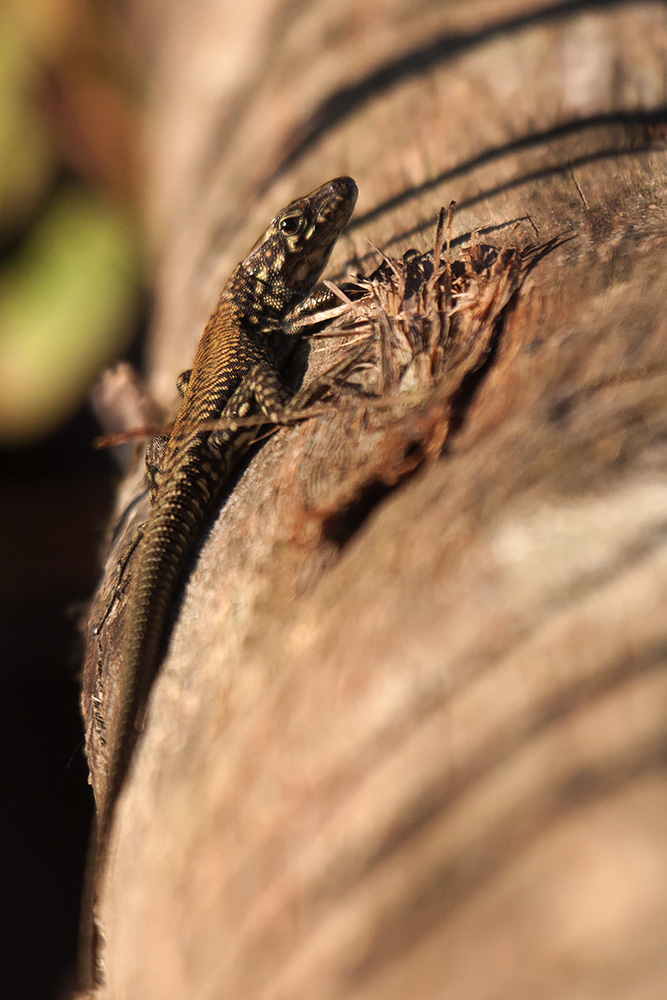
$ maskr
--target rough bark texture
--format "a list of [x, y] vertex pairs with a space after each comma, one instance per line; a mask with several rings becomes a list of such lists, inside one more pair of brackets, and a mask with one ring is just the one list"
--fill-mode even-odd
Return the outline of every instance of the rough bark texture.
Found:
[[[517, 248], [569, 236], [534, 266], [493, 327], [487, 348], [454, 384], [441, 379], [419, 395], [396, 391], [391, 406], [362, 405], [348, 393], [330, 404], [330, 414], [281, 431], [259, 448], [215, 521], [189, 578], [121, 808], [104, 903], [109, 996], [127, 998], [492, 998], [662, 998], [667, 977], [667, 784], [667, 317], [667, 12], [663, 3], [414, 2], [349, 4], [138, 0], [125, 5], [129, 26], [144, 43], [153, 83], [150, 225], [159, 250], [152, 386], [163, 404], [173, 404], [175, 375], [188, 365], [218, 287], [278, 207], [329, 177], [349, 172], [361, 188], [357, 215], [328, 272], [342, 277], [352, 256], [368, 274], [380, 261], [367, 238], [391, 256], [432, 247], [440, 207], [455, 198], [453, 256], [465, 242]], [[97, 659], [113, 674], [113, 620]], [[335, 341], [312, 370], [339, 357]]]

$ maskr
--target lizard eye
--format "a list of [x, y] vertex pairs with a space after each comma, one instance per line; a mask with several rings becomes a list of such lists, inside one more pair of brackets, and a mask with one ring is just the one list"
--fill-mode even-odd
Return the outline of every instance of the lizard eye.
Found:
[[304, 217], [301, 215], [289, 215], [280, 220], [279, 224], [279, 228], [281, 232], [288, 236], [295, 235], [303, 228]]

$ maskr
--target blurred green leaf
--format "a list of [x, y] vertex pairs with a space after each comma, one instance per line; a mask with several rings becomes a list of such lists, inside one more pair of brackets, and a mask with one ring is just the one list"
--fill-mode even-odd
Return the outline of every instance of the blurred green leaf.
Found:
[[21, 444], [52, 431], [80, 405], [98, 371], [126, 347], [137, 312], [140, 265], [133, 228], [121, 208], [82, 189], [68, 189], [53, 200], [27, 239], [22, 251], [0, 276], [0, 444]]

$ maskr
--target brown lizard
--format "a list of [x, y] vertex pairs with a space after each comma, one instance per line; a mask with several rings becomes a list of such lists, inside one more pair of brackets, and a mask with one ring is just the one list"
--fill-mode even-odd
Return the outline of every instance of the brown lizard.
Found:
[[[121, 706], [113, 725], [104, 732], [108, 765], [106, 790], [98, 808], [93, 896], [104, 874], [115, 806], [127, 773], [140, 719], [162, 654], [168, 617], [190, 556], [230, 479], [257, 437], [259, 428], [232, 421], [259, 413], [269, 423], [278, 423], [303, 403], [283, 383], [281, 375], [292, 334], [300, 332], [297, 320], [326, 304], [322, 291], [310, 294], [355, 206], [358, 187], [350, 177], [338, 177], [291, 203], [276, 216], [245, 259], [234, 269], [202, 334], [191, 369], [180, 376], [177, 385], [183, 398], [171, 435], [153, 438], [147, 450], [146, 460], [151, 512], [132, 543], [132, 572], [128, 586], [120, 682]], [[96, 979], [101, 977], [99, 954], [93, 957], [95, 932], [91, 927], [83, 944], [83, 963]], [[225, 419], [224, 426], [211, 430], [211, 421]]]

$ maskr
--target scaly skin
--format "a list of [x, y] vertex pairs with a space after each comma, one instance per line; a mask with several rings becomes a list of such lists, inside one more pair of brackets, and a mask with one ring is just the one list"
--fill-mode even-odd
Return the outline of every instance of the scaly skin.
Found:
[[96, 885], [103, 876], [115, 805], [125, 778], [134, 744], [137, 724], [160, 660], [169, 613], [190, 556], [234, 472], [254, 442], [258, 427], [239, 427], [219, 430], [201, 429], [203, 421], [260, 413], [270, 422], [279, 422], [292, 397], [281, 381], [277, 331], [288, 327], [289, 312], [304, 300], [318, 280], [338, 238], [352, 214], [358, 192], [353, 180], [340, 176], [290, 204], [277, 215], [247, 257], [234, 269], [204, 330], [191, 369], [178, 379], [183, 400], [170, 438], [156, 438], [146, 453], [152, 508], [134, 553], [128, 596], [120, 682], [121, 704], [113, 729], [106, 730], [108, 772], [105, 799], [99, 804]]

